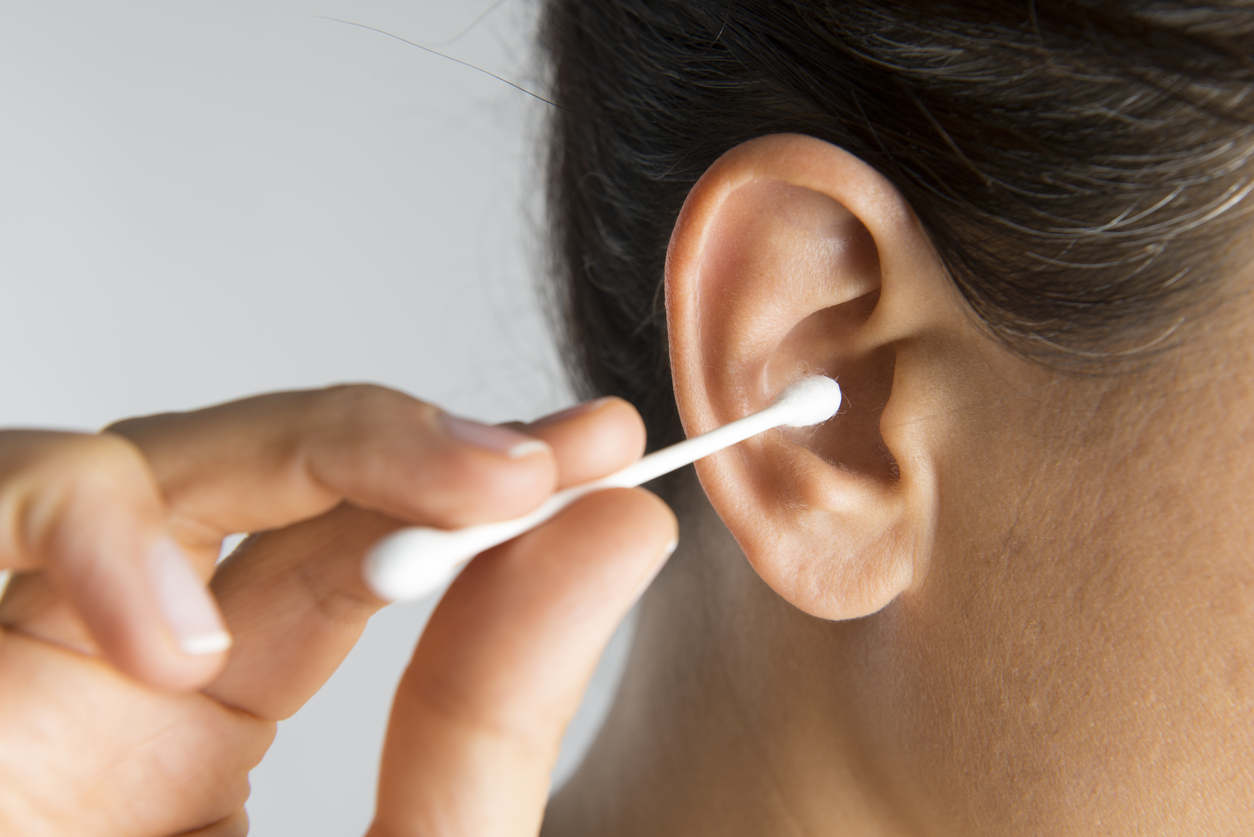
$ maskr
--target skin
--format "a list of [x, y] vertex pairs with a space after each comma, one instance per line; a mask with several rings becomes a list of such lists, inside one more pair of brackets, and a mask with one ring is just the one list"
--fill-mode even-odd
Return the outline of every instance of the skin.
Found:
[[[860, 160], [812, 138], [779, 135], [737, 147], [701, 178], [677, 223], [667, 264], [667, 312], [678, 409], [690, 435], [763, 406], [803, 368], [839, 378], [849, 409], [817, 430], [766, 434], [707, 460], [672, 486], [685, 544], [643, 603], [637, 646], [609, 723], [580, 772], [546, 809], [547, 778], [561, 733], [612, 630], [669, 551], [675, 520], [651, 494], [625, 490], [588, 497], [539, 530], [482, 556], [456, 582], [432, 619], [398, 691], [383, 761], [374, 836], [535, 834], [556, 835], [1019, 835], [1245, 833], [1254, 819], [1254, 577], [1248, 509], [1254, 493], [1254, 313], [1248, 269], [1226, 276], [1224, 305], [1180, 329], [1180, 346], [1107, 377], [1069, 377], [1022, 360], [973, 320], [902, 197]], [[27, 834], [244, 834], [247, 772], [268, 746], [274, 721], [293, 713], [337, 665], [378, 603], [356, 575], [363, 550], [401, 520], [447, 525], [509, 517], [536, 505], [556, 487], [604, 474], [639, 456], [644, 444], [638, 417], [621, 401], [524, 429], [549, 447], [514, 459], [451, 439], [429, 406], [373, 387], [267, 396], [203, 411], [127, 422], [102, 435], [0, 434], [0, 557], [23, 574], [0, 606], [0, 741], [0, 831]], [[174, 538], [206, 579], [223, 533], [266, 529], [213, 575], [212, 588], [236, 643], [227, 655], [183, 655], [160, 618], [139, 558], [159, 537]]]
[[666, 276], [671, 351], [679, 411], [690, 434], [762, 404], [801, 366], [838, 377], [850, 408], [813, 433], [771, 434], [698, 464], [696, 480], [673, 487], [683, 546], [643, 603], [637, 642], [618, 701], [586, 764], [552, 804], [545, 835], [1106, 835], [1247, 833], [1254, 819], [1254, 525], [1248, 512], [1254, 502], [1254, 311], [1248, 266], [1225, 276], [1223, 305], [1185, 324], [1177, 347], [1106, 376], [1068, 376], [1023, 360], [987, 334], [967, 311], [901, 196], [861, 161], [810, 137], [780, 136], [755, 140], [728, 153], [693, 190], [672, 239]]
[[[544, 441], [518, 457], [453, 436], [434, 407], [376, 386], [266, 395], [191, 413], [132, 419], [97, 435], [13, 431], [0, 433], [0, 566], [19, 570], [0, 606], [0, 833], [30, 835], [175, 835], [230, 837], [247, 833], [247, 775], [272, 741], [275, 722], [294, 713], [333, 672], [381, 602], [364, 587], [358, 572], [365, 549], [404, 521], [445, 527], [510, 517], [534, 507], [557, 488], [608, 473], [640, 457], [644, 428], [631, 406], [613, 399], [509, 433], [506, 442]], [[588, 497], [545, 525], [480, 557], [454, 583], [437, 609], [398, 688], [386, 743], [372, 837], [443, 833], [499, 835], [536, 833], [559, 741], [604, 645], [674, 541], [674, 517], [658, 499], [640, 490], [616, 490]], [[211, 588], [235, 642], [228, 652], [186, 655], [167, 624], [142, 556], [161, 539], [172, 539]], [[214, 571], [218, 542], [229, 530], [262, 530]]]

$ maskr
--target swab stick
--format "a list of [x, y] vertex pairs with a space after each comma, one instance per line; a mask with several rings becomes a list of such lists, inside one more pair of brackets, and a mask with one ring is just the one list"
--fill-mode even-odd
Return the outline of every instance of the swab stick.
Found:
[[607, 488], [634, 487], [758, 434], [780, 426], [804, 427], [822, 423], [835, 415], [842, 401], [840, 386], [830, 378], [815, 376], [802, 379], [786, 388], [771, 406], [704, 434], [659, 450], [608, 476], [557, 492], [532, 512], [516, 519], [449, 530], [421, 527], [403, 528], [379, 542], [367, 556], [362, 570], [367, 584], [379, 596], [390, 601], [418, 598], [437, 589], [479, 553], [510, 540], [542, 524], [582, 496]]

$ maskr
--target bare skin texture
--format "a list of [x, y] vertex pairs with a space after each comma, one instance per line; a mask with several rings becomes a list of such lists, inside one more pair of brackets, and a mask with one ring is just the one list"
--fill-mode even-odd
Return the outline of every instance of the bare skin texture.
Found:
[[[19, 570], [0, 608], [0, 834], [236, 837], [246, 833], [247, 774], [269, 746], [276, 721], [295, 713], [335, 669], [379, 606], [358, 577], [361, 557], [370, 544], [403, 521], [445, 526], [507, 518], [528, 511], [561, 485], [584, 481], [627, 465], [644, 451], [643, 427], [633, 409], [617, 399], [517, 432], [484, 428], [455, 434], [436, 408], [379, 387], [360, 386], [263, 396], [196, 412], [128, 420], [97, 436], [12, 430], [0, 434], [0, 566]], [[674, 543], [674, 518], [660, 501], [639, 489], [587, 497], [544, 526], [482, 556], [454, 583], [433, 617], [397, 692], [386, 744], [373, 836], [534, 834], [539, 827], [558, 744], [605, 642]], [[205, 589], [222, 536], [229, 531], [260, 531], [212, 575], [212, 600]], [[228, 652], [192, 640], [214, 634], [225, 623], [234, 641]], [[184, 556], [181, 586], [171, 581], [170, 551]]]
[[697, 464], [700, 483], [683, 492], [681, 549], [644, 601], [637, 646], [611, 719], [583, 769], [552, 804], [545, 835], [1059, 835], [1244, 834], [1254, 829], [1254, 466], [1254, 311], [1247, 272], [1229, 275], [1224, 306], [1185, 328], [1180, 347], [1111, 378], [1070, 378], [1022, 361], [984, 334], [952, 287], [907, 205], [872, 169], [836, 148], [803, 136], [775, 136], [747, 142], [714, 165], [691, 193], [672, 239], [667, 268], [668, 322], [678, 406], [690, 435], [761, 406], [801, 368], [836, 375], [848, 396], [848, 410], [811, 433], [772, 433]]

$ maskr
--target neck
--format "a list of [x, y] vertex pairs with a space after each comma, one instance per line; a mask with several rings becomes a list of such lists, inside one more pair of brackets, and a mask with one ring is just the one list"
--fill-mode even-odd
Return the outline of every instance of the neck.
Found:
[[800, 612], [771, 592], [751, 569], [716, 516], [703, 501], [700, 508], [681, 510], [683, 544], [642, 605], [634, 647], [617, 700], [601, 733], [580, 770], [550, 804], [544, 837], [665, 835], [894, 834], [887, 796], [877, 788], [876, 768], [849, 721], [858, 715], [844, 694], [849, 684], [848, 647], [869, 629], [864, 623], [828, 623]]

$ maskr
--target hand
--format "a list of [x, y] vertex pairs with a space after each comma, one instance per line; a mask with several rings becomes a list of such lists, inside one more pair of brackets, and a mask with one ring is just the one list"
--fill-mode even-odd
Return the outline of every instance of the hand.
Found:
[[[402, 521], [447, 527], [515, 516], [537, 505], [556, 487], [606, 474], [638, 457], [644, 445], [640, 420], [623, 401], [528, 429], [529, 436], [446, 421], [435, 408], [378, 387], [347, 387], [318, 392], [269, 395], [204, 410], [128, 421], [96, 436], [17, 431], [0, 433], [0, 566], [19, 570], [0, 610], [0, 832], [27, 835], [233, 835], [246, 833], [247, 774], [272, 740], [274, 722], [295, 712], [335, 669], [380, 604], [359, 581], [359, 560], [367, 547]], [[398, 692], [384, 760], [375, 835], [536, 833], [557, 743], [602, 647], [673, 539], [674, 519], [659, 500], [636, 489], [587, 497], [541, 528], [478, 558], [453, 586], [433, 617]], [[217, 647], [219, 611], [202, 587], [226, 532], [260, 530], [212, 575], [221, 615], [235, 639], [229, 654]]]

